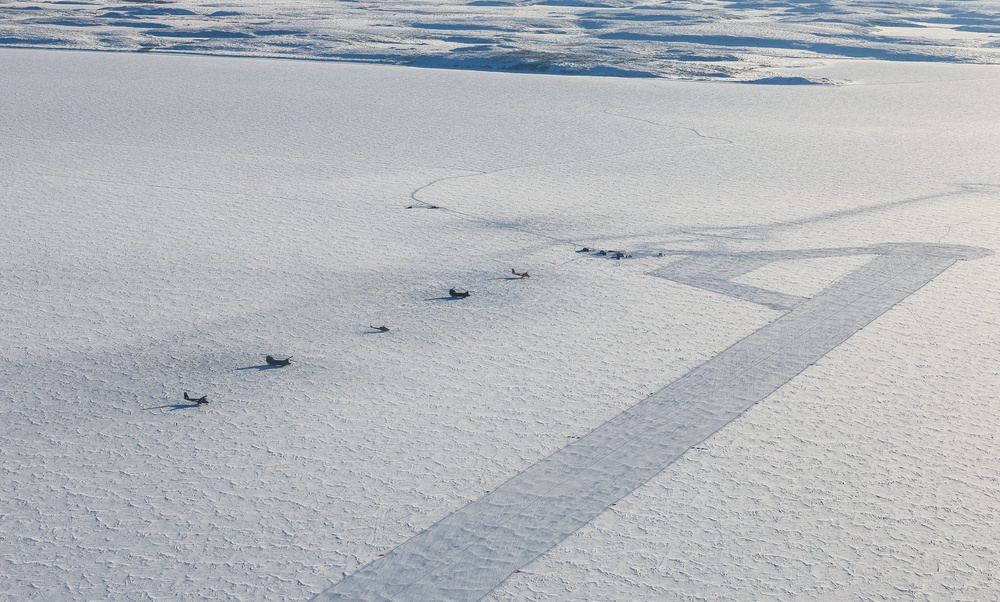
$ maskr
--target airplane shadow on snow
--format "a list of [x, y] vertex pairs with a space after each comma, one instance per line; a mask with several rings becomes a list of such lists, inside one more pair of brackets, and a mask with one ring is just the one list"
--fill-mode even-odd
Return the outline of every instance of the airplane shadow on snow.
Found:
[[175, 404], [169, 404], [161, 406], [151, 407], [143, 409], [147, 410], [151, 410], [164, 409], [168, 408], [172, 411], [194, 408], [200, 407], [199, 404], [192, 404], [179, 403]]

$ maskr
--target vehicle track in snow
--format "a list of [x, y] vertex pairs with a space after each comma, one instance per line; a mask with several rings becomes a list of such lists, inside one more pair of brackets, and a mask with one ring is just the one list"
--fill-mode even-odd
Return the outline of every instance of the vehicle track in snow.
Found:
[[[539, 557], [659, 473], [685, 453], [762, 400], [908, 296], [917, 291], [956, 262], [988, 256], [991, 251], [963, 246], [911, 243], [849, 248], [745, 253], [684, 252], [686, 257], [656, 271], [654, 275], [744, 300], [786, 309], [786, 313], [629, 409], [506, 481], [488, 494], [458, 510], [313, 598], [313, 602], [342, 601], [472, 601], [484, 597], [519, 569]], [[733, 279], [771, 263], [804, 259], [871, 254], [872, 259], [810, 298], [784, 295], [735, 283]]]

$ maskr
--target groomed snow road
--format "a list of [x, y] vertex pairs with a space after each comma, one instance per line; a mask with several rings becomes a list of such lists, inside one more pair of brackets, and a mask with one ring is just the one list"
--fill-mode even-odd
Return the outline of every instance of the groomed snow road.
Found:
[[[755, 332], [626, 411], [514, 477], [490, 493], [449, 516], [312, 599], [316, 602], [340, 600], [376, 601], [479, 600], [517, 570], [540, 556], [671, 464], [694, 445], [700, 443], [958, 261], [990, 255], [990, 251], [953, 245], [897, 244], [874, 247], [738, 254], [701, 253], [688, 256], [656, 272], [657, 276], [774, 307], [790, 306], [788, 313]], [[730, 280], [775, 261], [848, 255], [874, 255], [870, 261], [810, 298], [796, 298], [734, 283]]]

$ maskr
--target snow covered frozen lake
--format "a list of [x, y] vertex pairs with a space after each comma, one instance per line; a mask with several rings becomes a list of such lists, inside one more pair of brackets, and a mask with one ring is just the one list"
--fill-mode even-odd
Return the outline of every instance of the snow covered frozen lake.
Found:
[[[5, 49], [0, 52], [0, 413], [0, 598], [7, 600], [245, 600], [420, 599], [550, 600], [985, 599], [996, 597], [1000, 404], [999, 235], [1000, 69], [991, 65], [843, 60], [795, 67], [809, 81], [850, 81], [839, 86], [771, 86], [632, 78], [571, 77], [263, 59]], [[288, 368], [266, 368], [264, 355], [294, 358]], [[184, 401], [184, 391], [211, 401], [200, 408]], [[466, 300], [447, 298], [451, 287], [473, 292]]]

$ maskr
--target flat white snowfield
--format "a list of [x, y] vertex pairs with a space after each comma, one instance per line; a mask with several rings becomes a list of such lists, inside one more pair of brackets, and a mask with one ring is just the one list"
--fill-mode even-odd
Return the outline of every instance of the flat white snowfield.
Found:
[[[3, 50], [0, 61], [0, 453], [0, 600], [330, 600], [367, 579], [399, 599], [418, 599], [423, 591], [447, 599], [568, 600], [990, 598], [995, 591], [1000, 360], [998, 221], [1000, 214], [998, 68], [850, 62], [811, 69], [809, 76], [856, 81], [848, 86], [761, 86], [496, 74], [280, 61]], [[264, 356], [293, 357], [289, 367], [267, 367]], [[449, 288], [473, 291], [467, 299], [450, 299]]]

